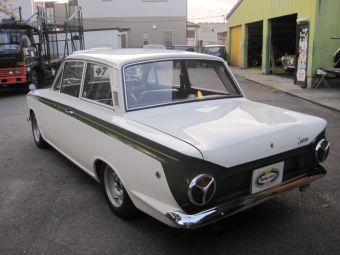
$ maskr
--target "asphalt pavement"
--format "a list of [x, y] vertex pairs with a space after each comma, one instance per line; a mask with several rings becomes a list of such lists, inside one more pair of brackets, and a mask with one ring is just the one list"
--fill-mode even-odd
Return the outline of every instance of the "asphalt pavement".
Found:
[[327, 137], [332, 144], [331, 153], [325, 165], [329, 175], [315, 183], [304, 193], [293, 191], [213, 225], [192, 231], [173, 229], [144, 214], [131, 221], [125, 221], [113, 215], [106, 202], [100, 186], [83, 172], [53, 149], [41, 150], [36, 147], [31, 134], [30, 123], [26, 121], [27, 112], [24, 92], [0, 93], [0, 254], [158, 254], [340, 254], [340, 176], [339, 169], [340, 113], [283, 93], [269, 89], [239, 77], [240, 83], [246, 95], [253, 100], [322, 117], [328, 121]]

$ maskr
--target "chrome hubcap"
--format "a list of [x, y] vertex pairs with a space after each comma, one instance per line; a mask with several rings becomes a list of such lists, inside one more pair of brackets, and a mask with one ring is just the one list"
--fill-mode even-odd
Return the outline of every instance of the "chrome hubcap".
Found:
[[111, 168], [107, 167], [105, 170], [104, 177], [104, 181], [105, 189], [109, 199], [113, 206], [118, 207], [119, 207], [123, 204], [124, 194], [123, 185], [117, 175]]
[[32, 119], [32, 126], [34, 139], [38, 142], [39, 142], [40, 138], [40, 130], [39, 130], [35, 116], [33, 114]]

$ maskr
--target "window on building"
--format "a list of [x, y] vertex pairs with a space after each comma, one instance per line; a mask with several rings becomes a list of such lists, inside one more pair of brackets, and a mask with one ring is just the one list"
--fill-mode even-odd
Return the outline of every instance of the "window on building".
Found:
[[144, 32], [143, 35], [143, 45], [148, 45], [149, 43], [149, 32]]
[[187, 38], [195, 38], [196, 33], [195, 32], [197, 31], [193, 30], [187, 30]]
[[123, 33], [121, 35], [121, 48], [127, 48], [127, 34]]
[[54, 3], [52, 2], [46, 2], [45, 4], [45, 8], [47, 20], [47, 23], [53, 23], [53, 19], [55, 18], [54, 5]]
[[164, 34], [164, 44], [167, 48], [172, 46], [173, 44], [173, 32], [171, 31], [165, 31]]

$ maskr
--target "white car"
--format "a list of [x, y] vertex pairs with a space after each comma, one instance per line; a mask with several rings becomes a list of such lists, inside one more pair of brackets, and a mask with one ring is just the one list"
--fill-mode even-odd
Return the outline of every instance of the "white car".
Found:
[[32, 124], [33, 138], [39, 147], [52, 146], [103, 185], [108, 203], [117, 215], [127, 218], [134, 216], [138, 209], [173, 227], [196, 228], [216, 221], [258, 204], [284, 191], [306, 186], [311, 182], [324, 176], [326, 172], [320, 164], [328, 157], [329, 145], [325, 137], [326, 121], [319, 118], [251, 101], [245, 97], [225, 62], [221, 58], [197, 53], [161, 50], [126, 49], [118, 50], [103, 50], [80, 52], [68, 57], [61, 66], [50, 89], [32, 90], [27, 96], [29, 115]]

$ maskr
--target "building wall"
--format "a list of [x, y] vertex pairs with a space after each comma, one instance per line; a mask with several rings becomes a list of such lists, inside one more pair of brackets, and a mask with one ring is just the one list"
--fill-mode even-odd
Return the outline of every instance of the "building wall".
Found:
[[219, 31], [226, 28], [226, 23], [198, 23], [199, 26], [200, 24], [200, 28], [198, 30], [198, 40], [201, 41], [202, 41], [204, 47], [206, 45], [211, 45], [218, 44], [218, 37], [217, 35]]
[[85, 18], [106, 17], [166, 17], [179, 16], [186, 17], [187, 7], [187, 1], [183, 0], [110, 0], [78, 0], [78, 5], [83, 8], [83, 14]]
[[[315, 37], [314, 42], [313, 71], [320, 67], [331, 67], [333, 63], [332, 62], [334, 52], [340, 47], [340, 2], [339, 0], [327, 0], [325, 1], [317, 1], [316, 12], [316, 16]], [[339, 39], [330, 39], [332, 38], [339, 38]]]
[[[312, 46], [316, 37], [315, 30], [315, 25], [316, 3], [328, 1], [337, 2], [337, 0], [298, 0], [300, 1], [292, 0], [258, 0], [254, 1], [250, 0], [243, 0], [242, 2], [234, 12], [228, 19], [229, 33], [231, 28], [242, 24], [242, 33], [241, 48], [243, 57], [241, 66], [245, 67], [245, 32], [246, 24], [249, 23], [264, 20], [263, 25], [263, 39], [262, 66], [263, 72], [268, 72], [269, 68], [269, 50], [270, 28], [270, 24], [269, 19], [273, 18], [297, 13], [297, 19], [309, 18], [310, 26], [308, 58], [308, 63], [307, 76], [310, 77], [315, 67], [312, 65], [313, 61], [313, 48]], [[229, 46], [230, 44], [230, 37], [229, 39]]]
[[145, 32], [148, 36], [148, 44], [164, 44], [164, 35], [165, 31], [171, 31], [173, 35], [173, 44], [186, 44], [186, 36], [187, 4], [187, 0], [114, 0], [110, 1], [96, 0], [78, 0], [78, 5], [82, 7], [85, 29], [115, 28], [128, 29], [127, 36], [128, 47], [140, 47], [144, 44]]
[[[195, 27], [187, 27], [187, 45], [189, 45], [195, 48], [196, 49], [198, 45], [197, 30], [197, 28]], [[194, 34], [194, 36], [190, 37], [189, 38], [188, 33]]]
[[139, 47], [143, 47], [143, 38], [144, 32], [148, 32], [149, 37], [148, 44], [164, 44], [164, 31], [173, 31], [173, 44], [186, 44], [186, 21], [179, 20], [178, 17], [166, 17], [168, 22], [163, 22], [165, 18], [161, 17], [151, 17], [153, 18], [145, 17], [120, 17], [118, 23], [116, 18], [108, 17], [103, 18], [95, 18], [95, 22], [91, 19], [84, 18], [84, 29], [98, 29], [113, 28], [128, 29], [127, 35], [128, 37], [127, 39], [128, 43], [127, 47], [132, 48]]

